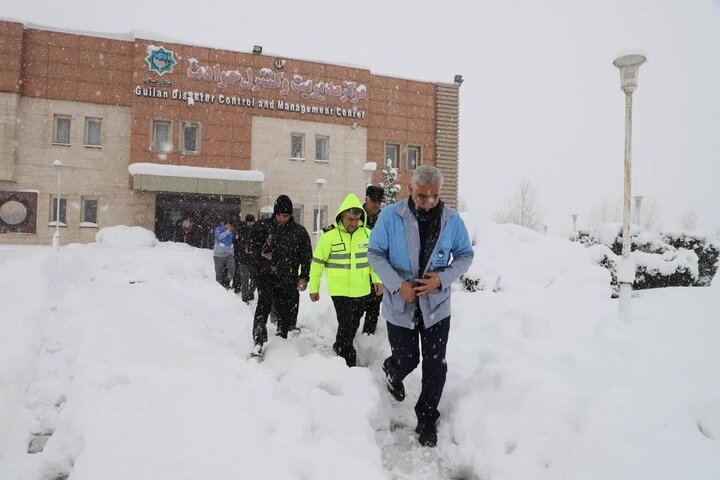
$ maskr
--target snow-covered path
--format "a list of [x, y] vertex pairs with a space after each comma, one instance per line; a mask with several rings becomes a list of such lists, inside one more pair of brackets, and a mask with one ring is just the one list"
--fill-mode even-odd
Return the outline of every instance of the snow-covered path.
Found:
[[[400, 404], [389, 399], [379, 368], [389, 351], [383, 324], [374, 337], [357, 336], [360, 367], [348, 369], [331, 351], [336, 328], [333, 304], [326, 298], [315, 304], [302, 295], [299, 320], [300, 334], [287, 340], [271, 337], [263, 363], [250, 362], [252, 309], [215, 283], [210, 253], [181, 245], [126, 242], [64, 246], [59, 255], [39, 247], [0, 247], [0, 291], [3, 295], [0, 334], [0, 477], [4, 480], [75, 480], [238, 479], [481, 479], [717, 479], [720, 475], [720, 352], [716, 345], [720, 334], [718, 281], [713, 287], [640, 292], [634, 301], [635, 319], [629, 326], [617, 320], [617, 306], [598, 285], [597, 270], [570, 245], [543, 245], [532, 236], [532, 254], [515, 264], [509, 259], [523, 250], [526, 233], [514, 244], [504, 239], [484, 239], [500, 257], [506, 243], [508, 256], [484, 262], [493, 267], [507, 263], [507, 292], [455, 292], [448, 352], [448, 380], [440, 407], [439, 444], [434, 450], [417, 445], [413, 410], [420, 384], [419, 368], [406, 379], [407, 399]], [[48, 440], [40, 452], [27, 453], [32, 438]], [[553, 256], [552, 268], [542, 265]]]
[[[359, 359], [368, 367], [349, 369], [330, 350], [336, 328], [332, 304], [326, 299], [315, 305], [303, 298], [299, 323], [303, 330], [286, 341], [272, 336], [267, 346], [265, 361], [260, 364], [246, 358], [251, 346], [252, 308], [214, 282], [210, 253], [172, 244], [155, 249], [108, 250], [99, 245], [67, 247], [57, 256], [47, 250], [37, 249], [33, 257], [26, 249], [20, 259], [5, 258], [7, 277], [21, 282], [37, 279], [24, 301], [6, 305], [4, 319], [23, 318], [26, 324], [4, 323], [7, 332], [21, 342], [14, 351], [5, 349], [4, 380], [14, 379], [15, 390], [3, 389], [1, 399], [8, 415], [0, 448], [0, 478], [35, 478], [52, 480], [67, 474], [74, 478], [125, 478], [142, 471], [142, 478], [163, 478], [169, 468], [175, 478], [197, 478], [203, 471], [206, 478], [225, 478], [241, 472], [259, 478], [333, 478], [339, 470], [352, 472], [349, 478], [383, 478], [393, 467], [394, 445], [386, 445], [383, 454], [377, 439], [390, 432], [391, 401], [377, 372], [386, 348], [383, 327], [377, 336], [358, 338]], [[391, 478], [411, 478], [412, 472], [425, 468], [425, 460], [420, 456], [415, 463]], [[27, 441], [39, 436], [40, 446], [35, 454], [26, 454]]]

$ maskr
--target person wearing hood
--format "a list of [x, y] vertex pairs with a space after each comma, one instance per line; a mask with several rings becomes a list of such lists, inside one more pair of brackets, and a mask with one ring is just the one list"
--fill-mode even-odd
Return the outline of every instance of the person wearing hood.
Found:
[[307, 288], [312, 252], [310, 238], [305, 227], [295, 222], [293, 215], [293, 203], [287, 195], [280, 195], [274, 203], [274, 216], [258, 221], [253, 227], [251, 233], [251, 256], [256, 265], [256, 285], [258, 289], [258, 301], [254, 316], [253, 333], [254, 346], [252, 356], [262, 356], [263, 346], [267, 339], [267, 319], [272, 309], [277, 314], [277, 335], [286, 339], [290, 329], [294, 328], [297, 319], [299, 299], [299, 291], [303, 291]]
[[326, 280], [327, 290], [335, 307], [338, 324], [338, 329], [333, 350], [344, 359], [349, 367], [356, 366], [356, 352], [353, 345], [353, 341], [360, 324], [360, 319], [365, 308], [366, 297], [370, 293], [371, 287], [368, 278], [372, 280], [372, 289], [376, 295], [382, 294], [382, 284], [379, 278], [372, 270], [367, 258], [370, 233], [370, 229], [365, 226], [366, 216], [359, 198], [351, 192], [343, 201], [337, 212], [334, 223], [323, 230], [313, 255], [310, 273], [309, 293], [311, 301], [316, 302], [320, 299], [319, 291], [322, 274], [326, 271]]

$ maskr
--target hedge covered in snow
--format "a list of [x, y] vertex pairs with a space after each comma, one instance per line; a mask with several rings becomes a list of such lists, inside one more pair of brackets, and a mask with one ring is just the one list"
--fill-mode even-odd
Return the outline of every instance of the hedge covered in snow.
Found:
[[[664, 232], [655, 234], [633, 224], [630, 231], [631, 259], [635, 266], [634, 289], [642, 289], [675, 286], [709, 286], [718, 268], [718, 259], [720, 252], [720, 240], [692, 232]], [[621, 259], [622, 245], [622, 229], [620, 223], [604, 224], [596, 231], [582, 231], [570, 239], [590, 247], [593, 261], [609, 270], [611, 274], [613, 287], [617, 288], [617, 267]]]

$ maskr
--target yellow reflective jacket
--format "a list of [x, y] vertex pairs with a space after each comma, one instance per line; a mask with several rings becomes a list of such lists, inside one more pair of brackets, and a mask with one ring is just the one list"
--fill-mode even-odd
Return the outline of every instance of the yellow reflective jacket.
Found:
[[[310, 272], [309, 293], [318, 293], [323, 270], [327, 275], [327, 289], [330, 296], [362, 297], [370, 294], [370, 284], [367, 277], [374, 283], [380, 283], [380, 279], [370, 267], [367, 256], [370, 233], [370, 229], [365, 226], [365, 213], [358, 197], [352, 193], [347, 195], [338, 210], [335, 219], [335, 223], [325, 228], [321, 234], [313, 256]], [[358, 227], [352, 234], [347, 231], [340, 220], [341, 213], [352, 208], [359, 208], [362, 212], [361, 221]]]

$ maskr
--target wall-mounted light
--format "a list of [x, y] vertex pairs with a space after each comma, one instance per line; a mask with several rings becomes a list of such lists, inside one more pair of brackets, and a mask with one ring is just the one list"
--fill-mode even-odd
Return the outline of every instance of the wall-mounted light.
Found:
[[255, 54], [262, 54], [262, 46], [256, 45], [254, 45], [253, 48], [252, 53]]

